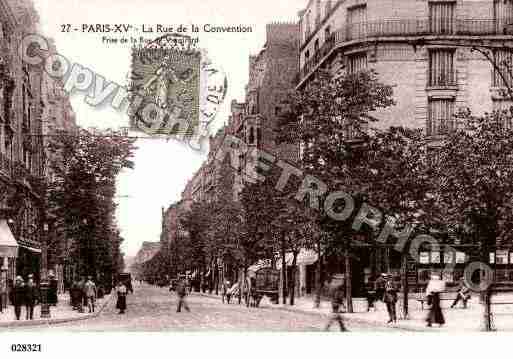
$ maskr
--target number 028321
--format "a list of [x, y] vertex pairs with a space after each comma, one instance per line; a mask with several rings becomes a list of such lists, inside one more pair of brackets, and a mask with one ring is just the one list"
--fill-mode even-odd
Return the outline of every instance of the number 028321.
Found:
[[12, 344], [11, 347], [11, 351], [14, 352], [41, 352], [42, 347], [41, 344]]

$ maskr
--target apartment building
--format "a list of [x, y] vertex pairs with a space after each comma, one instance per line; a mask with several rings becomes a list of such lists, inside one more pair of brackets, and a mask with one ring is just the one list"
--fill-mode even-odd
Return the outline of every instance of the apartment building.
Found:
[[38, 31], [38, 15], [31, 0], [0, 0], [0, 46], [2, 50], [0, 56], [0, 249], [1, 285], [6, 286], [8, 281], [14, 279], [15, 275], [27, 276], [32, 273], [38, 281], [47, 269], [45, 242], [49, 233], [49, 219], [47, 213], [44, 184], [46, 177], [52, 177], [47, 162], [52, 153], [47, 149], [48, 134], [57, 128], [68, 129], [76, 127], [74, 114], [68, 98], [62, 89], [62, 85], [55, 82], [40, 68], [26, 65], [17, 54], [18, 49], [22, 36]]
[[0, 83], [0, 128], [0, 238], [1, 236], [0, 253], [4, 282], [13, 278], [15, 274], [27, 275], [32, 272], [38, 280], [40, 270], [41, 252], [41, 243], [43, 231], [43, 203], [44, 199], [42, 181], [44, 162], [42, 131], [42, 115], [41, 86], [42, 70], [28, 67], [16, 54], [17, 49], [24, 32], [34, 28], [34, 13], [26, 1], [15, 2], [2, 0], [0, 4], [0, 45], [2, 49]]
[[511, 72], [504, 71], [504, 79], [482, 52], [483, 51], [504, 68], [503, 62], [511, 59], [513, 43], [513, 4], [511, 0], [353, 0], [328, 1], [311, 0], [305, 9], [300, 12], [300, 78], [297, 86], [301, 88], [307, 84], [318, 68], [326, 68], [334, 74], [355, 72], [365, 68], [372, 68], [377, 71], [382, 82], [394, 86], [394, 94], [397, 104], [376, 114], [381, 121], [374, 125], [379, 128], [400, 125], [424, 129], [428, 135], [437, 136], [442, 135], [454, 127], [452, 116], [460, 108], [469, 108], [476, 114], [503, 108], [507, 103], [499, 90], [505, 87], [505, 82], [512, 84]]
[[[405, 126], [421, 129], [435, 140], [455, 127], [453, 116], [460, 108], [469, 108], [476, 114], [502, 109], [511, 104], [502, 91], [513, 84], [512, 72], [507, 67], [508, 61], [512, 66], [513, 30], [513, 2], [509, 0], [352, 0], [327, 1], [310, 0], [304, 10], [300, 11], [299, 79], [296, 87], [300, 89], [308, 85], [318, 69], [326, 69], [335, 76], [365, 69], [374, 69], [383, 83], [394, 86], [395, 106], [373, 113], [380, 121], [371, 125], [379, 129], [395, 126]], [[444, 253], [421, 250], [419, 263], [409, 263], [408, 279], [412, 286], [425, 283], [432, 271], [441, 272], [444, 263], [456, 263], [455, 273], [441, 273], [447, 281], [457, 280], [462, 274], [463, 265], [472, 258], [472, 249], [460, 238], [452, 238], [458, 253]], [[366, 246], [356, 246], [353, 253], [361, 260], [353, 262], [352, 280], [356, 295], [376, 272], [387, 271], [398, 274], [400, 270], [400, 255], [387, 245], [370, 248]], [[335, 263], [333, 270], [344, 270]], [[508, 263], [501, 260], [501, 268]]]

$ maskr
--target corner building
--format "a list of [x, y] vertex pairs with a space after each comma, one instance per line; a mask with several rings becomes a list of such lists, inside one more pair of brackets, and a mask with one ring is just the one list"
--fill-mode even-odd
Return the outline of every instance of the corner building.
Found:
[[[452, 115], [460, 108], [469, 108], [476, 114], [503, 108], [508, 104], [498, 91], [505, 87], [504, 81], [489, 60], [479, 51], [484, 51], [498, 63], [511, 60], [513, 43], [513, 2], [509, 0], [355, 0], [326, 1], [311, 0], [300, 14], [300, 72], [298, 88], [305, 86], [320, 67], [327, 69], [334, 74], [353, 72], [367, 68], [376, 70], [381, 81], [394, 87], [395, 106], [374, 114], [381, 120], [375, 126], [382, 129], [391, 126], [405, 126], [424, 129], [429, 136], [440, 136], [453, 128]], [[506, 82], [513, 83], [511, 74], [506, 74]]]
[[[476, 115], [509, 107], [512, 103], [501, 94], [507, 87], [513, 85], [512, 72], [507, 70], [505, 63], [513, 64], [513, 0], [351, 0], [329, 1], [310, 0], [305, 9], [299, 12], [300, 24], [298, 89], [306, 87], [319, 69], [326, 69], [336, 76], [365, 69], [374, 69], [382, 83], [394, 86], [395, 106], [373, 113], [380, 121], [371, 125], [381, 130], [395, 125], [421, 129], [435, 141], [455, 128], [453, 116], [460, 108], [469, 108]], [[443, 234], [457, 249], [457, 255], [423, 248], [420, 253], [420, 263], [410, 263], [408, 267], [408, 281], [412, 287], [424, 286], [432, 271], [440, 273], [448, 281], [456, 281], [462, 274], [465, 263], [471, 262], [476, 250], [462, 238], [455, 238], [450, 234]], [[355, 295], [360, 295], [364, 286], [371, 284], [375, 274], [384, 271], [400, 274], [400, 255], [389, 245], [354, 245], [354, 251], [361, 261], [353, 261], [352, 279]], [[496, 280], [512, 280], [513, 273], [508, 265], [513, 263], [513, 257], [505, 250], [490, 254], [490, 263], [496, 262]], [[328, 258], [329, 272], [343, 271], [343, 266], [335, 260], [331, 265]], [[442, 273], [444, 263], [455, 263], [455, 273]], [[493, 61], [499, 66], [503, 76], [492, 66]], [[352, 134], [348, 128], [348, 139]]]

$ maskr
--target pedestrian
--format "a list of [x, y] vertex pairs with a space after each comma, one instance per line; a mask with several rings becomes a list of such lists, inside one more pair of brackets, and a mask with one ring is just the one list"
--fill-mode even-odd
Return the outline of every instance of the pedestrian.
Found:
[[25, 301], [25, 285], [22, 277], [21, 276], [17, 276], [15, 282], [12, 292], [12, 296], [11, 301], [14, 306], [16, 320], [20, 320], [22, 304], [23, 305]]
[[228, 294], [230, 287], [230, 281], [226, 280], [222, 285], [222, 303], [226, 302], [225, 301], [225, 297], [227, 300], [228, 305], [229, 303], [229, 298]]
[[375, 284], [375, 301], [384, 301], [385, 287], [387, 274], [385, 273], [381, 273], [381, 276], [376, 279]]
[[181, 312], [182, 305], [188, 312], [190, 312], [190, 309], [187, 303], [186, 299], [187, 293], [188, 295], [187, 289], [187, 285], [184, 279], [181, 279], [177, 284], [176, 288], [176, 292], [178, 301], [177, 308], [177, 312]]
[[441, 280], [438, 275], [432, 275], [426, 289], [427, 303], [430, 307], [427, 318], [426, 317], [427, 326], [431, 327], [433, 323], [439, 324], [439, 327], [446, 323], [441, 309], [440, 302], [440, 294], [445, 288], [445, 282]]
[[92, 276], [88, 276], [88, 279], [84, 286], [85, 293], [87, 300], [87, 306], [90, 314], [91, 313], [95, 311], [95, 303], [97, 296], [97, 291], [95, 283], [92, 280]]
[[53, 272], [50, 272], [49, 277], [48, 301], [48, 305], [49, 304], [53, 306], [56, 306], [58, 301], [58, 282]]
[[7, 280], [4, 276], [0, 275], [0, 313], [3, 313], [3, 309], [6, 308], [7, 304], [7, 300], [8, 286]]
[[103, 298], [105, 294], [104, 295], [105, 291], [103, 285], [100, 283], [97, 288], [97, 299], [101, 299]]
[[117, 285], [116, 289], [117, 295], [117, 299], [116, 308], [120, 310], [118, 314], [124, 314], [127, 307], [126, 299], [127, 293], [127, 289], [123, 282], [121, 280]]
[[458, 291], [457, 295], [454, 301], [451, 306], [451, 308], [454, 308], [461, 299], [463, 302], [463, 307], [467, 309], [467, 302], [470, 298], [471, 297], [470, 290], [466, 285], [464, 280], [463, 277], [460, 281], [460, 287]]
[[73, 310], [78, 310], [79, 308], [80, 289], [80, 285], [78, 280], [74, 279], [70, 289], [70, 297], [71, 303]]
[[28, 277], [28, 278], [27, 282], [25, 286], [25, 298], [26, 316], [26, 320], [33, 320], [33, 317], [34, 307], [36, 303], [38, 296], [37, 292], [38, 293], [36, 284], [33, 279], [33, 275], [31, 273]]
[[346, 327], [345, 327], [342, 315], [340, 313], [340, 307], [343, 306], [345, 295], [344, 283], [334, 284], [333, 282], [330, 289], [330, 293], [332, 308], [332, 314], [326, 326], [325, 330], [328, 331], [334, 322], [338, 322], [340, 327], [340, 331], [347, 331]]
[[387, 311], [389, 316], [389, 320], [387, 323], [397, 322], [396, 305], [398, 298], [397, 293], [397, 289], [391, 277], [392, 276], [386, 276], [385, 289], [383, 300], [386, 305]]
[[84, 312], [83, 308], [86, 303], [85, 286], [85, 282], [86, 282], [84, 277], [82, 277], [80, 281], [78, 283], [77, 294], [76, 292], [77, 298], [78, 306], [78, 310], [79, 314]]

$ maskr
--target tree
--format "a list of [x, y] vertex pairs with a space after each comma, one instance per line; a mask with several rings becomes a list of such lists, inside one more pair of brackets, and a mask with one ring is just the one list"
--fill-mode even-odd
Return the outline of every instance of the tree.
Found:
[[273, 222], [279, 210], [279, 204], [276, 197], [277, 193], [275, 186], [276, 172], [264, 177], [255, 178], [246, 182], [240, 194], [240, 200], [243, 219], [241, 227], [242, 231], [239, 236], [239, 246], [243, 259], [244, 281], [246, 281], [248, 267], [259, 259], [267, 257], [274, 257], [274, 246], [273, 239], [274, 231]]
[[[116, 227], [115, 216], [116, 205], [114, 201], [116, 177], [124, 169], [133, 167], [132, 157], [135, 150], [134, 141], [116, 134], [97, 136], [82, 129], [72, 134], [65, 131], [58, 131], [49, 144], [49, 149], [55, 154], [50, 159], [49, 166], [54, 175], [48, 186], [47, 192], [49, 213], [53, 218], [60, 219], [57, 223], [66, 234], [58, 241], [50, 242], [50, 253], [54, 256], [50, 261], [62, 261], [67, 254], [66, 247], [71, 254], [71, 260], [78, 268], [77, 275], [90, 275], [102, 277], [109, 286], [113, 278], [117, 273], [122, 262], [121, 253], [119, 249], [122, 239]], [[71, 243], [67, 243], [69, 238], [73, 239]], [[66, 241], [63, 245], [62, 240]]]
[[[319, 230], [316, 220], [316, 216], [306, 207], [299, 204], [289, 195], [288, 201], [284, 201], [280, 212], [275, 221], [275, 226], [281, 228], [287, 235], [283, 237], [283, 247], [292, 254], [292, 265], [291, 278], [289, 281], [289, 304], [294, 306], [295, 292], [295, 281], [297, 270], [297, 257], [302, 249], [311, 249], [315, 244], [315, 240]], [[282, 256], [282, 268], [286, 268], [286, 264]]]
[[[369, 124], [378, 120], [370, 114], [375, 110], [388, 107], [394, 104], [392, 97], [392, 87], [379, 83], [375, 71], [363, 71], [353, 74], [344, 74], [336, 79], [328, 72], [320, 71], [315, 79], [304, 89], [291, 94], [284, 113], [280, 120], [278, 141], [302, 144], [301, 165], [307, 173], [322, 181], [331, 190], [343, 189], [354, 196], [360, 195], [362, 189], [358, 187], [359, 183], [351, 178], [350, 169], [361, 160], [356, 149], [360, 141], [367, 138], [366, 130]], [[335, 237], [339, 237], [338, 244], [345, 248], [347, 286], [348, 310], [352, 311], [350, 267], [350, 236], [341, 237], [337, 224], [326, 227]], [[319, 190], [323, 185], [317, 182], [312, 184], [311, 189]], [[318, 203], [312, 207], [320, 208]], [[321, 218], [327, 217], [321, 214]]]
[[[429, 155], [432, 165], [431, 176], [435, 190], [425, 207], [435, 224], [458, 224], [468, 229], [473, 235], [473, 240], [480, 248], [480, 259], [482, 263], [489, 263], [489, 252], [497, 246], [511, 241], [513, 217], [513, 184], [511, 180], [513, 173], [513, 130], [511, 126], [513, 115], [512, 111], [496, 112], [480, 117], [474, 116], [467, 110], [459, 114], [457, 118], [458, 127], [454, 132], [447, 134], [444, 140], [438, 146], [431, 149]], [[485, 329], [490, 330], [490, 283], [483, 283], [481, 288], [484, 292], [485, 306]]]
[[184, 264], [185, 268], [197, 268], [201, 274], [201, 280], [204, 280], [203, 275], [217, 255], [220, 243], [217, 241], [216, 237], [212, 236], [212, 231], [215, 224], [212, 220], [212, 214], [215, 207], [214, 203], [206, 202], [196, 202], [191, 205], [190, 211], [185, 213], [180, 219], [182, 227], [188, 234], [181, 246], [182, 250], [181, 260]]
[[[426, 197], [431, 189], [430, 180], [426, 172], [426, 152], [428, 141], [423, 135], [421, 130], [398, 127], [392, 127], [385, 131], [379, 131], [369, 137], [362, 152], [362, 157], [366, 159], [357, 166], [351, 169], [351, 176], [361, 182], [359, 186], [365, 194], [368, 202], [381, 211], [385, 216], [386, 220], [398, 230], [418, 221]], [[402, 262], [403, 312], [406, 318], [408, 314], [407, 245], [401, 248]]]

